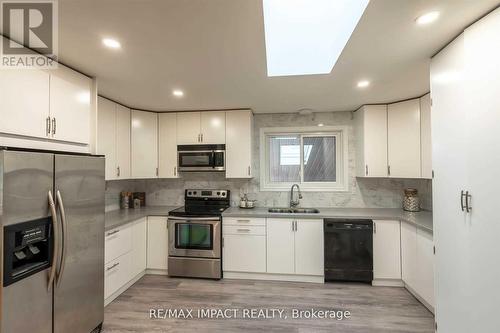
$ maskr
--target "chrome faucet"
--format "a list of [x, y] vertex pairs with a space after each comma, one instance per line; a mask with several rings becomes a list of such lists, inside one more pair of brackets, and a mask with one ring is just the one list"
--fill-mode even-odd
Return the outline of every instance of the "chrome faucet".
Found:
[[[292, 208], [298, 206], [300, 203], [300, 199], [302, 199], [302, 196], [299, 185], [297, 184], [293, 184], [291, 188], [290, 195], [290, 207]], [[298, 199], [294, 200], [294, 189], [296, 186], [298, 193]]]

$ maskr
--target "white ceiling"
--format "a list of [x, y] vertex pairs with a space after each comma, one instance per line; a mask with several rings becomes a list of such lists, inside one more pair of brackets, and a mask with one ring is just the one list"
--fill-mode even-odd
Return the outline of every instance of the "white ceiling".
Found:
[[[59, 56], [62, 62], [98, 79], [99, 93], [133, 108], [162, 111], [209, 109], [251, 108], [257, 113], [292, 112], [302, 108], [308, 108], [318, 111], [349, 111], [368, 103], [384, 103], [419, 96], [429, 91], [429, 58], [468, 25], [497, 5], [499, 0], [372, 0], [337, 63], [330, 74], [286, 77], [267, 77], [262, 4], [261, 0], [59, 0]], [[429, 26], [416, 26], [415, 17], [432, 10], [440, 10], [440, 19]], [[104, 36], [118, 39], [122, 45], [122, 50], [111, 50], [103, 47], [101, 41]], [[373, 83], [366, 90], [357, 89], [356, 82], [367, 78]], [[184, 90], [184, 98], [174, 98], [171, 91], [176, 88]]]

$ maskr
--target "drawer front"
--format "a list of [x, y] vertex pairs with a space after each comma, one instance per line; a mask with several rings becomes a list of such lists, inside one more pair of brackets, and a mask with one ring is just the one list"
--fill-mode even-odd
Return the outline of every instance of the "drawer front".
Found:
[[242, 226], [226, 225], [224, 226], [223, 227], [223, 234], [226, 235], [256, 235], [265, 236], [266, 234], [266, 227], [264, 226], [240, 225]]
[[223, 218], [223, 225], [245, 226], [251, 225], [256, 226], [265, 226], [266, 224], [266, 218], [249, 218], [239, 217], [235, 218], [231, 217]]
[[115, 292], [127, 283], [131, 278], [131, 253], [129, 252], [117, 258], [106, 264], [104, 268], [105, 276], [105, 286], [104, 295], [105, 299], [112, 295]]
[[105, 264], [132, 250], [132, 239], [131, 224], [128, 225], [120, 227], [106, 232], [105, 235]]

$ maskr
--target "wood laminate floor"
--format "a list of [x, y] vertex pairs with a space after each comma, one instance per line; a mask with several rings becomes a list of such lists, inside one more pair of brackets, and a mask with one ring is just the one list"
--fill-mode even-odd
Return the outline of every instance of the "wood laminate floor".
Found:
[[[431, 313], [403, 288], [377, 287], [362, 284], [340, 283], [317, 284], [305, 283], [238, 280], [226, 280], [214, 281], [210, 280], [169, 278], [165, 276], [146, 275], [105, 308], [104, 332], [247, 332], [423, 332], [433, 332], [434, 318]], [[293, 309], [346, 310], [350, 312], [351, 318], [342, 320], [330, 319], [291, 319]], [[193, 319], [150, 319], [150, 311], [152, 309], [193, 309]], [[208, 309], [238, 309], [239, 317], [235, 319], [197, 319], [197, 309]], [[262, 319], [242, 319], [243, 309], [281, 309], [288, 318]]]

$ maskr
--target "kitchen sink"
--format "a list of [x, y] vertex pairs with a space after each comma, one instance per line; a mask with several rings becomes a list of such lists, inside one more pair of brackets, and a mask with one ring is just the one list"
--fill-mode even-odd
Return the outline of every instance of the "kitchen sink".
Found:
[[273, 213], [292, 214], [316, 214], [321, 212], [317, 209], [313, 208], [269, 208], [268, 211], [269, 213]]

